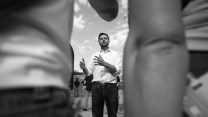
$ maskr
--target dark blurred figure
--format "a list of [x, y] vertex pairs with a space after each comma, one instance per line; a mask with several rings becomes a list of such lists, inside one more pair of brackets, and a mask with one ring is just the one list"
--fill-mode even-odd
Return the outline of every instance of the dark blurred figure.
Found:
[[73, 69], [72, 51], [69, 45], [73, 17], [73, 0], [37, 0], [33, 1], [23, 0], [0, 0], [0, 52], [0, 77], [0, 117], [13, 117], [17, 116], [28, 117], [36, 117], [40, 116], [49, 117], [54, 117], [73, 116], [74, 112], [73, 111], [72, 106], [69, 102], [68, 83], [71, 78]]
[[74, 82], [74, 87], [75, 87], [74, 91], [75, 97], [79, 97], [79, 90], [80, 82], [78, 78], [76, 78], [76, 80]]
[[[115, 102], [116, 106], [115, 105], [116, 108], [116, 114], [118, 112], [119, 104], [119, 94], [117, 99], [116, 100], [116, 104]], [[117, 76], [117, 82], [116, 87], [117, 85], [117, 91], [119, 91], [119, 87], [121, 82], [120, 83], [120, 78], [121, 77]]]
[[83, 110], [86, 111], [88, 110], [88, 102], [92, 89], [92, 83], [93, 75], [89, 75], [91, 76], [86, 76], [84, 80], [83, 81], [83, 86], [84, 84], [83, 88], [85, 92], [84, 96], [85, 100], [84, 102], [84, 106]]
[[[69, 97], [68, 88], [68, 84], [72, 78], [73, 68], [73, 60], [72, 51], [69, 45], [73, 22], [74, 0], [36, 0], [32, 1], [26, 0], [0, 0], [0, 7], [0, 62], [0, 116], [3, 117], [45, 117], [65, 117], [67, 116], [72, 117], [74, 113], [72, 106], [68, 101]], [[104, 20], [109, 21], [114, 20], [118, 13], [118, 5], [116, 0], [98, 0], [100, 1], [88, 0], [92, 6]]]

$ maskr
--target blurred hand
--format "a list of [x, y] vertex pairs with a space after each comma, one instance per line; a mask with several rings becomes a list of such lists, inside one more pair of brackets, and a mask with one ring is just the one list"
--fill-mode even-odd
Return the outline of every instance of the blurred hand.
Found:
[[83, 57], [81, 62], [80, 60], [80, 67], [81, 69], [85, 69], [85, 65], [86, 65]]

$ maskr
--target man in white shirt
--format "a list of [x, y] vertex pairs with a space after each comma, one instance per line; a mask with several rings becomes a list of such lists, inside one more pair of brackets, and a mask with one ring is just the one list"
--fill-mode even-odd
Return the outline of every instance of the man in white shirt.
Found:
[[92, 111], [93, 117], [103, 117], [103, 111], [104, 103], [106, 103], [108, 112], [108, 117], [116, 117], [117, 115], [116, 113], [117, 107], [116, 105], [118, 101], [118, 90], [116, 85], [117, 83], [117, 75], [120, 74], [121, 70], [121, 59], [118, 52], [109, 49], [109, 36], [105, 33], [100, 33], [98, 37], [98, 41], [100, 45], [101, 49], [101, 50], [93, 54], [87, 67], [86, 67], [84, 59], [80, 62], [80, 66], [84, 73], [87, 75], [93, 74], [94, 77], [92, 81]]

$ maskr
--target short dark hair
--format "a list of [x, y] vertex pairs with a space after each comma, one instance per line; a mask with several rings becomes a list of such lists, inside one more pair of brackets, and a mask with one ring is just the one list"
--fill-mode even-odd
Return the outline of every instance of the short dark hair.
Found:
[[109, 38], [108, 34], [104, 33], [100, 33], [98, 37], [99, 40], [100, 36], [105, 35], [108, 37], [109, 40]]

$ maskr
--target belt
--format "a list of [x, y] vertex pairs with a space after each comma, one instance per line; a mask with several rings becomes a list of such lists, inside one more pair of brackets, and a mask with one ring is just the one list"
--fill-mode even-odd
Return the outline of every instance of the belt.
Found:
[[118, 83], [107, 83], [109, 82], [104, 83], [100, 81], [95, 81], [91, 83], [93, 84], [92, 85], [96, 84], [99, 85], [116, 85]]

